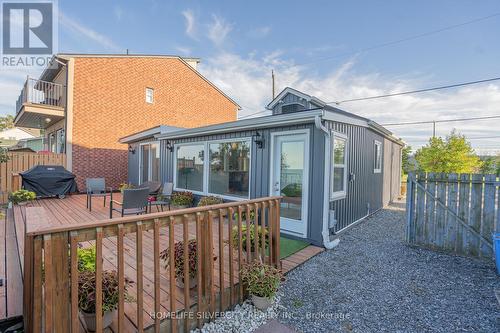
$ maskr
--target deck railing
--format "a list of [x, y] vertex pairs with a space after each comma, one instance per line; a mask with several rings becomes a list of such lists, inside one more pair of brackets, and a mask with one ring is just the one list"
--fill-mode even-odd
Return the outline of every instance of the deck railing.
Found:
[[16, 113], [19, 113], [24, 103], [43, 105], [57, 107], [65, 107], [65, 86], [57, 83], [34, 79], [28, 77], [18, 98], [16, 104]]
[[[125, 331], [125, 274], [130, 272], [131, 265], [135, 265], [135, 276], [126, 276], [136, 281], [131, 290], [135, 292], [135, 312], [137, 332], [143, 332], [145, 326], [144, 311], [154, 312], [150, 320], [154, 321], [149, 330], [174, 332], [183, 330], [187, 332], [194, 327], [200, 327], [218, 311], [224, 311], [243, 301], [245, 294], [239, 275], [243, 264], [259, 257], [266, 263], [279, 267], [280, 197], [268, 197], [251, 200], [112, 219], [71, 225], [44, 227], [43, 217], [38, 215], [35, 229], [26, 231], [24, 258], [24, 313], [25, 327], [28, 332], [80, 332], [78, 301], [78, 261], [77, 250], [81, 244], [94, 244], [96, 249], [96, 313], [102, 313], [102, 287], [103, 261], [114, 259], [116, 266], [120, 293], [116, 327], [119, 332]], [[183, 240], [184, 277], [189, 275], [187, 243], [190, 238], [195, 238], [198, 244], [197, 259], [197, 288], [190, 294], [189, 279], [185, 279], [184, 291], [177, 287], [175, 282], [174, 249], [177, 241]], [[163, 236], [168, 242], [170, 259], [168, 271], [161, 273], [160, 260], [160, 240]], [[144, 302], [144, 276], [153, 273], [153, 304]], [[161, 295], [161, 279], [165, 290], [165, 279], [168, 280], [168, 303]], [[101, 333], [103, 325], [102, 316], [96, 316], [96, 331]], [[153, 263], [144, 264], [146, 251], [153, 254]], [[166, 321], [161, 317], [162, 309], [167, 309], [171, 315]], [[250, 228], [258, 235], [251, 245]], [[115, 250], [116, 258], [109, 258], [109, 246]], [[243, 252], [243, 232], [246, 233], [246, 253]], [[125, 247], [135, 249], [135, 254], [125, 251]], [[103, 243], [107, 250], [106, 258], [103, 257]], [[233, 235], [237, 235], [239, 242], [231, 241]], [[257, 232], [259, 228], [265, 228], [268, 232]]]

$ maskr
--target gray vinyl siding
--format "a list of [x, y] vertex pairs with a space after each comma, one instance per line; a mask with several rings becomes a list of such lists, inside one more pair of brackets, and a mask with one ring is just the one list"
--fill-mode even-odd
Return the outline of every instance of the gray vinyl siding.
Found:
[[[304, 129], [309, 129], [310, 133], [310, 152], [309, 185], [308, 230], [307, 238], [316, 245], [322, 245], [321, 237], [322, 219], [322, 212], [323, 192], [316, 189], [323, 188], [324, 156], [324, 138], [322, 133], [312, 124], [295, 125], [269, 129], [263, 129], [235, 132], [213, 135], [208, 135], [174, 140], [170, 140], [172, 144], [191, 143], [219, 140], [247, 138], [251, 138], [251, 155], [250, 198], [255, 198], [268, 196], [270, 192], [270, 187], [271, 133]], [[174, 152], [170, 152], [166, 147], [166, 140], [161, 140], [160, 144], [162, 172], [162, 178], [164, 182], [173, 182], [174, 166]], [[263, 149], [258, 148], [254, 141], [256, 136], [257, 131], [265, 141]]]
[[345, 134], [348, 138], [348, 151], [347, 172], [355, 174], [355, 180], [347, 182], [347, 193], [345, 198], [330, 202], [330, 210], [334, 210], [337, 223], [333, 231], [336, 232], [346, 227], [354, 222], [383, 207], [383, 171], [380, 173], [374, 173], [374, 145], [375, 139], [383, 144], [384, 140], [382, 136], [367, 128], [343, 123], [332, 122], [328, 122], [327, 127], [331, 130]]
[[[386, 203], [399, 195], [399, 190], [401, 159], [401, 146], [393, 141], [388, 140], [373, 130], [366, 127], [329, 121], [324, 121], [328, 129], [345, 134], [348, 138], [348, 151], [347, 172], [355, 174], [355, 180], [347, 182], [347, 193], [345, 198], [330, 202], [329, 209], [334, 210], [337, 224], [330, 232], [336, 232], [359, 220], [383, 207]], [[316, 245], [322, 245], [323, 204], [324, 200], [323, 194], [325, 178], [324, 172], [325, 164], [325, 134], [315, 127], [314, 123], [260, 129], [247, 130], [218, 134], [176, 139], [169, 139], [172, 145], [183, 143], [190, 143], [232, 139], [251, 138], [250, 193], [250, 198], [264, 197], [270, 195], [271, 145], [271, 133], [304, 129], [309, 129], [310, 137], [308, 214], [307, 218], [308, 228], [307, 239]], [[167, 149], [167, 140], [163, 138], [160, 142], [160, 176], [162, 182], [173, 182], [174, 174], [174, 152]], [[128, 168], [129, 182], [137, 185], [139, 173], [139, 142], [131, 145], [136, 150], [135, 154], [128, 153], [129, 163]], [[374, 145], [375, 139], [383, 144], [383, 164], [381, 173], [374, 173]], [[264, 148], [257, 148], [255, 142], [257, 131], [260, 135], [259, 139], [264, 139]], [[151, 139], [140, 142], [147, 142]]]

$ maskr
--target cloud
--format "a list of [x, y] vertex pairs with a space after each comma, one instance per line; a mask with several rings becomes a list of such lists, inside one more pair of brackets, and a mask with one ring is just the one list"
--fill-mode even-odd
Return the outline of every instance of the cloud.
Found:
[[194, 39], [197, 39], [195, 29], [195, 17], [193, 11], [190, 9], [188, 9], [181, 12], [184, 17], [186, 22], [186, 28], [185, 33], [190, 37]]
[[212, 17], [212, 21], [208, 27], [208, 38], [217, 46], [221, 46], [232, 29], [232, 24], [226, 22], [223, 18], [218, 16], [214, 14]]
[[[296, 66], [294, 62], [283, 58], [281, 52], [277, 51], [260, 57], [253, 55], [245, 57], [226, 52], [221, 53], [201, 63], [200, 71], [242, 106], [240, 118], [264, 110], [271, 99], [271, 70], [274, 69], [276, 76], [276, 94], [288, 85], [328, 102], [417, 89], [450, 82], [431, 82], [429, 77], [416, 75], [402, 78], [376, 73], [359, 74], [353, 71], [357, 62], [353, 59], [330, 71], [319, 74], [313, 73], [305, 66]], [[339, 108], [371, 119], [381, 124], [427, 120], [436, 120], [497, 115], [500, 102], [500, 83], [491, 83], [454, 89], [365, 101], [340, 104]], [[499, 135], [500, 119], [491, 119], [486, 121], [437, 123], [437, 135], [445, 137], [453, 128], [470, 137]], [[432, 133], [432, 124], [406, 126], [387, 126], [397, 136], [401, 137], [415, 149], [426, 143]], [[500, 152], [500, 145], [497, 139], [471, 139], [473, 147], [481, 153]], [[261, 112], [254, 116], [266, 116], [270, 112]]]
[[60, 24], [74, 33], [90, 40], [109, 50], [116, 51], [123, 51], [113, 40], [106, 36], [80, 23], [74, 19], [69, 17], [61, 11], [59, 13], [59, 20]]
[[123, 16], [123, 9], [119, 6], [115, 6], [113, 11], [116, 19], [118, 20], [116, 21], [121, 21], [121, 20]]
[[259, 27], [252, 29], [248, 32], [248, 36], [255, 39], [262, 38], [266, 37], [270, 32], [271, 31], [271, 27], [267, 26], [261, 26], [263, 27]]
[[187, 47], [181, 46], [176, 46], [175, 49], [183, 55], [190, 55], [191, 53], [191, 49]]

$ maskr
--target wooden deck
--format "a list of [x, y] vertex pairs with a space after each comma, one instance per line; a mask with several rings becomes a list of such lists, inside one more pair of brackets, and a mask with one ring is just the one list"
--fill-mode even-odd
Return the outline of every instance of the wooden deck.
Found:
[[[1, 242], [0, 249], [0, 255], [3, 260], [0, 264], [0, 278], [6, 277], [7, 281], [0, 289], [0, 318], [9, 317], [22, 314], [22, 277], [24, 245], [25, 219], [29, 229], [32, 223], [37, 223], [34, 218], [26, 217], [26, 207], [15, 206], [14, 210], [8, 210], [6, 222], [0, 231]], [[109, 207], [103, 207], [102, 200], [98, 198], [93, 200], [93, 209], [91, 213], [87, 208], [85, 195], [74, 195], [63, 199], [43, 199], [32, 203], [30, 207], [42, 207], [47, 218], [45, 223], [52, 225], [63, 225], [83, 223], [102, 220], [109, 218]], [[150, 327], [154, 322], [151, 316], [154, 308], [154, 278], [153, 231], [146, 231], [143, 235], [143, 250], [144, 329]], [[123, 251], [125, 264], [125, 276], [135, 281], [136, 277], [136, 262], [135, 233], [125, 234]], [[310, 246], [282, 260], [282, 270], [287, 272], [324, 250], [318, 247]], [[103, 268], [109, 270], [116, 270], [118, 254], [116, 237], [109, 237], [103, 239]], [[161, 311], [169, 312], [169, 287], [170, 283], [168, 271], [162, 266], [160, 272], [160, 289]], [[133, 301], [125, 304], [126, 331], [135, 332], [137, 320], [137, 305]], [[223, 279], [220, 279], [218, 262], [214, 265], [216, 280], [215, 288], [220, 289], [220, 281], [224, 281], [224, 288], [228, 288], [230, 281], [230, 268], [226, 260], [224, 267]], [[166, 249], [168, 245], [168, 229], [163, 227], [160, 231], [160, 249]], [[176, 295], [177, 311], [182, 310], [184, 302], [184, 294], [180, 288]], [[175, 225], [175, 241], [181, 241], [183, 236], [182, 225]], [[194, 224], [189, 223], [189, 237], [196, 238], [196, 229]], [[133, 284], [129, 289], [129, 293], [133, 300], [137, 294], [137, 284]], [[222, 234], [225, 241], [229, 238], [229, 231], [225, 222]], [[225, 244], [216, 240], [214, 244], [214, 254], [219, 253], [219, 244]], [[196, 293], [192, 291], [189, 304], [196, 304]], [[237, 265], [233, 265], [235, 283], [238, 282]], [[228, 246], [225, 246], [224, 255], [227, 259], [229, 255]], [[214, 221], [214, 230], [219, 230], [218, 221]], [[91, 246], [92, 242], [83, 242], [81, 246]], [[116, 324], [111, 327], [116, 332]], [[119, 217], [117, 212], [114, 216]]]

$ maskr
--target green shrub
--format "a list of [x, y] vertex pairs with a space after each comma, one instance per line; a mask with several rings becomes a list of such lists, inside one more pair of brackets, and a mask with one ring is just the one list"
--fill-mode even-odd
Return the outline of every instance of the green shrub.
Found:
[[262, 297], [270, 298], [274, 297], [278, 289], [283, 278], [281, 271], [271, 266], [258, 261], [253, 262], [244, 265], [241, 271], [242, 281], [251, 295]]
[[124, 190], [127, 189], [132, 189], [136, 187], [133, 184], [129, 183], [121, 183], [119, 186], [119, 190], [123, 193]]
[[198, 207], [205, 206], [220, 204], [224, 203], [223, 202], [223, 199], [219, 197], [215, 196], [207, 196], [202, 198], [201, 198], [197, 205]]
[[14, 192], [13, 192], [9, 195], [9, 199], [12, 203], [17, 204], [18, 204], [22, 202], [26, 202], [31, 201], [36, 199], [36, 196], [35, 192], [30, 191], [22, 189], [21, 189]]
[[[261, 246], [262, 235], [264, 234], [266, 247], [270, 246], [269, 245], [269, 236], [267, 228], [259, 226], [257, 228], [259, 247]], [[251, 223], [249, 228], [250, 242], [250, 252], [255, 252], [255, 225]], [[232, 233], [231, 238], [233, 242], [233, 246], [238, 247], [239, 245], [239, 237], [238, 226], [234, 226], [232, 229]], [[242, 249], [248, 252], [247, 247], [247, 226], [242, 224], [242, 240], [241, 238], [242, 244]]]
[[91, 246], [93, 247], [85, 248], [78, 248], [77, 252], [78, 260], [78, 269], [80, 272], [85, 271], [95, 271], [96, 263], [96, 251], [95, 246]]
[[[96, 276], [95, 272], [86, 270], [79, 273], [78, 278], [78, 305], [81, 311], [88, 313], [95, 313], [96, 305]], [[102, 314], [117, 309], [119, 297], [119, 292], [118, 277], [116, 271], [102, 271]], [[129, 300], [130, 298], [128, 294], [127, 289], [133, 282], [129, 279], [125, 277], [125, 299]]]
[[171, 201], [172, 205], [179, 206], [192, 206], [194, 200], [194, 196], [192, 192], [186, 191], [182, 191], [184, 192], [174, 192], [172, 195]]

